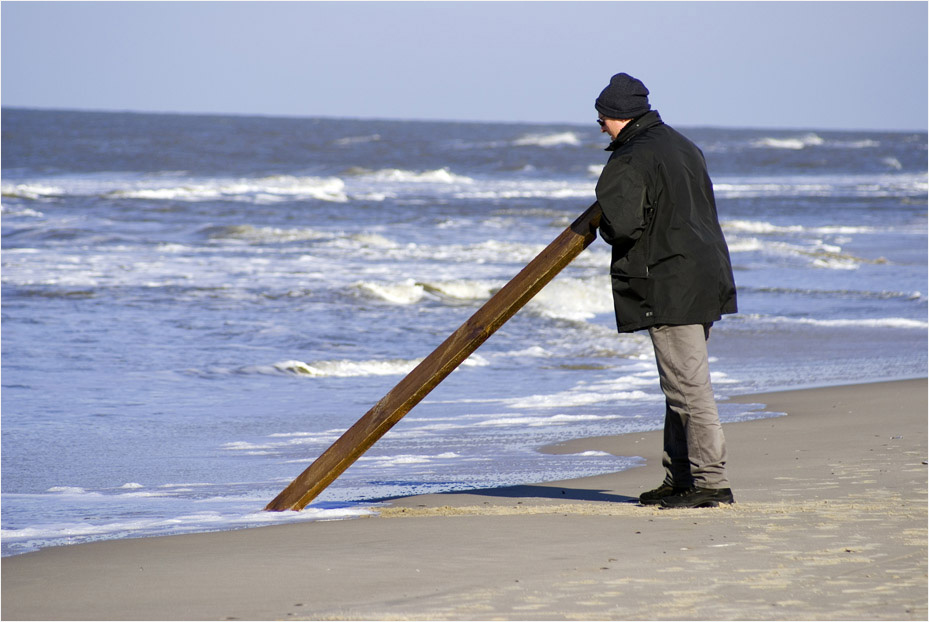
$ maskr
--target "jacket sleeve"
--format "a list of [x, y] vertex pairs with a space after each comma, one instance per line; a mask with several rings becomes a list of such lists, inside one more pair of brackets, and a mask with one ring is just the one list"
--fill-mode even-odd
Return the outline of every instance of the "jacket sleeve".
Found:
[[596, 196], [603, 213], [599, 227], [602, 238], [622, 255], [629, 251], [642, 234], [646, 226], [645, 208], [647, 201], [646, 183], [641, 174], [630, 163], [628, 157], [612, 158], [603, 170], [596, 186]]

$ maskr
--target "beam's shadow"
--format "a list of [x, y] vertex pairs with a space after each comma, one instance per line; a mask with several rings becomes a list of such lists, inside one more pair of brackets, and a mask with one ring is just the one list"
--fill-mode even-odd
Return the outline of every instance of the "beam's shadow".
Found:
[[[598, 490], [553, 486], [531, 485], [516, 485], [496, 488], [461, 490], [437, 493], [443, 495], [471, 495], [481, 497], [488, 497], [518, 499], [536, 499], [541, 498], [557, 500], [620, 503], [638, 503], [638, 498], [617, 494], [604, 490]], [[405, 494], [404, 496], [388, 497], [375, 500], [382, 502], [411, 498]]]
[[605, 490], [598, 490], [551, 486], [529, 485], [518, 485], [506, 487], [454, 492], [445, 494], [470, 494], [480, 496], [512, 498], [543, 498], [565, 500], [622, 503], [637, 503], [639, 498], [616, 494]]

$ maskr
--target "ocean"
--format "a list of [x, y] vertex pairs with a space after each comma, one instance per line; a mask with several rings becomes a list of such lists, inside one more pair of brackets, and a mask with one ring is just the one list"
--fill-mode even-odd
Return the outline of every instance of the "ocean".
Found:
[[[540, 446], [579, 437], [660, 429], [664, 410], [651, 347], [646, 333], [616, 334], [609, 283], [609, 247], [598, 239], [303, 512], [263, 513], [270, 500], [592, 203], [608, 140], [596, 126], [117, 113], [3, 109], [2, 131], [2, 555], [95, 540], [241, 528], [284, 522], [351, 518], [392, 496], [537, 482], [612, 472], [640, 464], [642, 459], [598, 453], [560, 456], [537, 452]], [[777, 415], [726, 401], [732, 395], [786, 388], [927, 376], [927, 133], [855, 132], [677, 127], [704, 149], [739, 290], [739, 312], [715, 324], [710, 344], [712, 377], [724, 422]]]

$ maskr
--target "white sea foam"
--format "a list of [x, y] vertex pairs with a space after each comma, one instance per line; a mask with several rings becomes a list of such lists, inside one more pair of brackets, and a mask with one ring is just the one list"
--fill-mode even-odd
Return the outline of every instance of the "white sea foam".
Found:
[[[275, 445], [263, 444], [259, 444], [242, 441], [237, 441], [233, 442], [229, 442], [224, 444], [222, 448], [231, 451], [241, 451], [251, 453], [254, 455], [260, 455], [268, 452], [264, 451], [275, 447]], [[279, 442], [276, 446], [281, 446]], [[299, 444], [297, 443], [289, 443], [292, 444]]]
[[274, 364], [274, 369], [300, 376], [321, 377], [347, 377], [397, 375], [407, 375], [422, 359], [413, 360], [397, 359], [395, 360], [382, 360], [352, 361], [348, 360], [322, 361], [311, 363], [295, 360], [282, 361]]
[[23, 551], [32, 549], [28, 541], [41, 541], [45, 544], [68, 544], [95, 540], [127, 533], [182, 533], [223, 529], [262, 524], [343, 519], [372, 515], [373, 511], [366, 508], [354, 508], [350, 507], [326, 509], [310, 507], [300, 512], [249, 512], [229, 513], [213, 511], [205, 511], [166, 518], [157, 517], [119, 520], [107, 522], [52, 522], [30, 527], [0, 529], [0, 534], [5, 544], [20, 543]]
[[357, 243], [365, 247], [370, 247], [380, 249], [396, 248], [400, 246], [396, 241], [376, 233], [360, 233], [347, 236], [347, 239]]
[[504, 399], [500, 402], [514, 409], [540, 409], [567, 408], [621, 402], [640, 402], [649, 403], [664, 399], [657, 391], [649, 392], [638, 389], [643, 388], [654, 389], [655, 381], [651, 373], [628, 375], [613, 379], [607, 379], [590, 382], [580, 382], [569, 389], [552, 393]]
[[503, 200], [527, 198], [546, 198], [557, 199], [580, 198], [590, 199], [594, 197], [594, 186], [590, 181], [554, 180], [519, 180], [515, 179], [483, 182], [472, 189], [455, 192], [453, 196], [457, 199]]
[[776, 225], [763, 221], [727, 220], [720, 223], [725, 231], [764, 234], [800, 234], [804, 233], [820, 235], [841, 234], [848, 235], [852, 234], [871, 233], [877, 231], [873, 226], [843, 226], [839, 225], [831, 226], [807, 227], [799, 225]]
[[861, 140], [841, 141], [828, 141], [826, 146], [844, 149], [855, 149], [874, 148], [880, 146], [880, 142], [872, 139], [859, 139]]
[[14, 254], [28, 254], [32, 255], [41, 253], [40, 249], [30, 248], [11, 248], [7, 249], [3, 249], [3, 255]]
[[[530, 312], [546, 317], [573, 320], [587, 320], [598, 314], [613, 311], [608, 274], [599, 274], [588, 278], [574, 278], [560, 277], [545, 286], [526, 306]], [[452, 301], [471, 300], [486, 300], [501, 286], [502, 282], [479, 280], [461, 280], [424, 282], [407, 279], [397, 283], [385, 283], [366, 281], [355, 282], [354, 287], [366, 295], [392, 304], [411, 305], [422, 301], [425, 296]], [[535, 247], [525, 252], [526, 260], [534, 256]]]
[[298, 432], [278, 433], [274, 433], [267, 435], [271, 438], [297, 438], [314, 442], [339, 434], [341, 430], [333, 429], [323, 433], [309, 432]]
[[585, 320], [590, 319], [601, 313], [607, 313], [613, 310], [613, 304], [609, 274], [604, 274], [584, 279], [574, 278], [557, 278], [544, 287], [527, 305], [527, 309], [546, 317], [574, 320]]
[[[542, 179], [510, 178], [478, 179], [455, 173], [446, 168], [420, 171], [393, 168], [377, 170], [355, 169], [346, 178], [281, 175], [256, 178], [199, 178], [182, 175], [150, 175], [142, 177], [129, 175], [83, 176], [27, 181], [2, 186], [5, 196], [37, 199], [64, 196], [105, 196], [113, 198], [188, 201], [226, 200], [265, 203], [298, 200], [316, 200], [344, 202], [354, 199], [369, 201], [383, 201], [389, 198], [404, 199], [409, 193], [418, 198], [426, 190], [435, 197], [446, 195], [456, 199], [592, 198], [594, 187], [591, 179]], [[902, 193], [925, 193], [928, 186], [925, 173], [887, 173], [887, 174], [759, 176], [714, 178], [714, 190], [722, 198], [781, 196], [890, 196]], [[588, 166], [588, 177], [598, 177], [603, 167], [598, 164]], [[815, 139], [790, 139], [785, 143], [814, 144]], [[888, 168], [899, 170], [899, 161], [884, 158]], [[571, 133], [547, 136], [570, 141]]]
[[587, 166], [588, 176], [593, 177], [599, 178], [606, 165], [603, 164], [596, 164]]
[[513, 144], [517, 146], [529, 146], [552, 147], [565, 145], [576, 146], [582, 144], [576, 132], [557, 132], [559, 133], [541, 134], [529, 134], [516, 139]]
[[560, 415], [540, 416], [525, 416], [519, 417], [507, 416], [488, 419], [475, 425], [482, 427], [519, 427], [523, 426], [534, 427], [541, 427], [567, 425], [586, 422], [603, 421], [618, 419], [620, 417], [614, 416], [592, 415], [574, 415], [558, 414]]
[[[665, 399], [657, 394], [644, 391], [613, 390], [607, 393], [589, 390], [573, 390], [549, 394], [534, 395], [521, 398], [515, 398], [509, 402], [512, 408], [530, 409], [543, 408], [567, 408], [603, 404], [605, 399], [611, 402], [651, 402]], [[648, 383], [650, 387], [652, 383]]]
[[834, 192], [834, 187], [827, 183], [816, 183], [806, 182], [790, 183], [786, 181], [770, 180], [746, 180], [739, 182], [728, 182], [718, 179], [714, 184], [714, 193], [721, 198], [750, 198], [784, 196], [794, 197], [801, 196], [831, 196]]
[[15, 198], [21, 198], [34, 200], [66, 194], [65, 188], [39, 183], [25, 183], [23, 184], [5, 184], [0, 187], [0, 192], [4, 197]]
[[[885, 328], [910, 329], [919, 329], [924, 330], [929, 328], [929, 322], [904, 318], [847, 319], [819, 320], [811, 318], [784, 318], [789, 322], [800, 324], [805, 324], [829, 327], [862, 327]], [[776, 321], [780, 321], [779, 317]]]
[[356, 282], [353, 287], [368, 296], [394, 304], [403, 305], [410, 305], [421, 301], [427, 294], [432, 295], [434, 299], [443, 299], [456, 301], [475, 300], [485, 300], [502, 284], [496, 281], [474, 280], [418, 281], [410, 279], [395, 283], [387, 283], [367, 281]]
[[893, 157], [884, 157], [881, 161], [890, 168], [896, 170], [902, 170], [903, 166], [901, 162], [897, 158]]
[[[297, 360], [289, 360], [277, 362], [271, 366], [262, 366], [246, 367], [238, 370], [242, 373], [282, 373], [305, 377], [356, 377], [406, 375], [422, 362], [422, 359], [393, 359], [383, 360], [377, 359], [360, 361], [346, 360], [331, 360], [315, 361], [311, 363]], [[475, 353], [463, 361], [461, 365], [467, 367], [481, 367], [489, 365], [488, 359]]]
[[[888, 261], [883, 257], [874, 258], [860, 257], [844, 252], [841, 246], [829, 243], [817, 238], [798, 238], [796, 243], [786, 242], [767, 238], [731, 236], [727, 241], [731, 253], [741, 253], [756, 252], [802, 260], [812, 267], [820, 269], [841, 270], [855, 270], [866, 264], [884, 264]], [[814, 228], [803, 232], [823, 233]]]
[[811, 265], [818, 268], [833, 270], [857, 270], [860, 266], [860, 261], [854, 258], [846, 258], [829, 256], [827, 257], [817, 257], [812, 260]]
[[382, 283], [367, 281], [356, 282], [355, 287], [363, 293], [371, 297], [394, 304], [407, 305], [413, 304], [421, 300], [425, 294], [425, 287], [411, 278], [399, 283]]
[[183, 253], [195, 253], [198, 249], [192, 248], [194, 247], [173, 243], [162, 243], [157, 246], [159, 252], [166, 253], [174, 253], [178, 254]]
[[883, 197], [916, 195], [925, 194], [929, 188], [926, 173], [886, 173], [884, 174], [858, 174], [836, 175], [821, 174], [773, 176], [732, 177], [722, 176], [714, 178], [714, 191], [718, 197], [725, 198], [796, 197]]
[[221, 199], [266, 202], [300, 199], [314, 199], [327, 201], [344, 202], [349, 199], [344, 192], [345, 184], [341, 179], [333, 177], [327, 178], [284, 176], [274, 176], [262, 178], [225, 179], [211, 179], [197, 182], [193, 181], [180, 186], [158, 187], [142, 187], [112, 190], [107, 195], [116, 198], [189, 201], [201, 201]]
[[381, 140], [381, 136], [378, 134], [371, 134], [373, 135], [354, 136], [337, 139], [333, 141], [333, 144], [340, 146], [348, 146], [358, 144], [364, 144], [372, 142], [377, 142]]
[[791, 137], [765, 137], [752, 142], [752, 146], [761, 148], [784, 149], [798, 150], [813, 146], [822, 146], [826, 141], [815, 133], [809, 133], [801, 136]]
[[897, 317], [850, 319], [819, 319], [806, 317], [802, 318], [778, 316], [767, 316], [755, 314], [748, 314], [738, 316], [753, 323], [770, 324], [785, 324], [840, 328], [882, 328], [905, 329], [917, 329], [924, 330], [929, 328], [929, 322], [921, 320]]
[[420, 455], [406, 454], [387, 456], [363, 456], [358, 459], [358, 462], [363, 464], [367, 463], [377, 469], [415, 465], [433, 464], [439, 461], [445, 461], [458, 459], [462, 456], [455, 452], [446, 452], [438, 455]]
[[81, 487], [67, 486], [54, 486], [47, 489], [47, 492], [54, 493], [72, 495], [99, 494], [97, 493], [90, 493], [85, 489]]
[[839, 140], [831, 138], [824, 138], [815, 133], [807, 133], [802, 135], [785, 137], [764, 137], [751, 142], [752, 147], [763, 148], [797, 150], [813, 147], [836, 149], [866, 149], [879, 147], [881, 142], [868, 138], [848, 140]]
[[209, 238], [216, 239], [231, 239], [242, 240], [254, 243], [265, 243], [288, 242], [318, 240], [331, 238], [332, 234], [326, 233], [309, 228], [291, 228], [287, 229], [274, 227], [256, 227], [249, 224], [223, 227], [211, 233]]
[[343, 202], [347, 201], [344, 181], [335, 177], [305, 177], [285, 175], [249, 178], [193, 178], [180, 175], [151, 175], [142, 177], [136, 176], [110, 174], [55, 178], [54, 184], [37, 181], [1, 187], [5, 196], [36, 199], [64, 196], [104, 196], [117, 199], [138, 199], [188, 201], [194, 202], [221, 199], [264, 203], [288, 200], [317, 200]]
[[281, 438], [285, 440], [276, 440], [259, 443], [247, 441], [233, 441], [222, 444], [222, 449], [226, 451], [241, 452], [247, 455], [274, 455], [285, 449], [297, 447], [328, 445], [335, 441], [345, 431], [332, 430], [325, 432], [311, 433], [272, 434], [267, 437], [277, 439]]
[[[716, 385], [727, 384], [736, 384], [740, 381], [731, 377], [727, 374], [723, 372], [719, 371], [711, 371], [711, 380], [712, 384]], [[710, 356], [709, 362], [714, 363], [716, 359]]]
[[[772, 196], [864, 196], [883, 197], [901, 194], [920, 194], [928, 191], [927, 175], [923, 173], [890, 173], [886, 174], [851, 174], [839, 175], [817, 174], [774, 176], [750, 176], [744, 177], [714, 176], [714, 192], [722, 198], [751, 198]], [[815, 139], [801, 139], [785, 140], [779, 148], [801, 148], [818, 143]], [[885, 157], [882, 161], [889, 169], [902, 170], [903, 166], [897, 158]], [[858, 148], [877, 146], [874, 141], [865, 140], [846, 144], [845, 147]], [[597, 177], [602, 173], [603, 165], [588, 165], [588, 176]]]
[[645, 368], [650, 370], [654, 357], [651, 341], [646, 333], [618, 335], [611, 317], [605, 323], [583, 322], [575, 322], [570, 333], [561, 338], [554, 339], [550, 342], [560, 356], [578, 357], [585, 359], [592, 357], [602, 362], [621, 361], [623, 366], [627, 366], [629, 361], [649, 361]]
[[8, 216], [30, 217], [35, 218], [41, 218], [45, 216], [45, 213], [30, 208], [18, 206], [14, 207], [11, 207], [6, 204], [0, 204], [0, 214]]
[[137, 490], [120, 494], [121, 497], [134, 498], [151, 498], [172, 496], [178, 492], [177, 490], [173, 491], [141, 491]]
[[549, 358], [552, 356], [552, 352], [538, 345], [534, 345], [527, 348], [507, 352], [505, 355], [516, 358], [522, 357], [543, 358]]
[[408, 183], [419, 184], [423, 183], [438, 184], [470, 184], [475, 182], [469, 177], [452, 173], [447, 167], [428, 171], [415, 171], [399, 169], [384, 169], [376, 171], [364, 172], [359, 176], [377, 182]]
[[436, 294], [444, 298], [463, 301], [470, 300], [488, 300], [500, 284], [495, 281], [471, 280], [454, 280], [452, 281], [440, 281], [419, 283], [426, 291]]
[[727, 239], [728, 248], [730, 253], [753, 252], [762, 250], [765, 248], [765, 244], [760, 238], [733, 238], [731, 239]]

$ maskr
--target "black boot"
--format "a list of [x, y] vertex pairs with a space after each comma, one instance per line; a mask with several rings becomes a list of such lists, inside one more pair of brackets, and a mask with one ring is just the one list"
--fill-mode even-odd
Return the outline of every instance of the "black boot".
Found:
[[642, 493], [639, 497], [639, 503], [643, 505], [659, 505], [663, 499], [671, 496], [681, 494], [690, 490], [690, 487], [677, 487], [663, 482], [658, 488]]
[[730, 488], [716, 489], [694, 487], [684, 492], [663, 498], [660, 503], [662, 508], [689, 508], [718, 507], [719, 503], [731, 504], [735, 502]]

